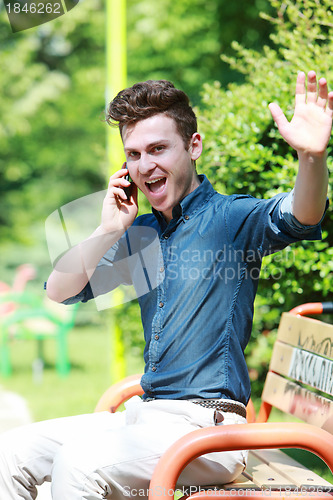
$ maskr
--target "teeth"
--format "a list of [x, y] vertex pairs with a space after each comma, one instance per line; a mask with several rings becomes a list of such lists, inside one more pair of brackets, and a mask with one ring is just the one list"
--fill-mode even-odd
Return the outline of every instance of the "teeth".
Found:
[[152, 184], [164, 179], [163, 177], [161, 178], [155, 179], [148, 181], [145, 182], [148, 184]]

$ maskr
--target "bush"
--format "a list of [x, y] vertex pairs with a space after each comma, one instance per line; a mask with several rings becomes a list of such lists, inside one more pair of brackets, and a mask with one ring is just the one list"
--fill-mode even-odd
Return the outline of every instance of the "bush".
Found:
[[[244, 74], [245, 80], [243, 84], [231, 84], [225, 89], [217, 82], [213, 85], [204, 85], [202, 109], [198, 111], [205, 149], [202, 158], [203, 169], [218, 191], [226, 194], [247, 193], [257, 197], [270, 197], [280, 192], [289, 191], [293, 186], [297, 169], [297, 155], [282, 139], [271, 117], [268, 107], [269, 102], [277, 101], [289, 120], [293, 116], [293, 100], [296, 77], [300, 70], [307, 72], [314, 69], [319, 77], [324, 76], [333, 84], [333, 45], [331, 0], [287, 0], [282, 3], [275, 0], [269, 1], [276, 10], [276, 17], [262, 16], [275, 25], [275, 31], [271, 38], [274, 43], [273, 47], [264, 46], [261, 53], [247, 49], [233, 42], [234, 57], [220, 56], [234, 69]], [[331, 289], [333, 265], [332, 231], [333, 227], [333, 212], [329, 210], [323, 223], [323, 240], [319, 242], [302, 242], [264, 259], [260, 283], [255, 308], [253, 335], [247, 350], [249, 370], [259, 382], [254, 385], [255, 393], [261, 392], [261, 381], [267, 369], [272, 342], [267, 332], [276, 328], [281, 313], [301, 303], [325, 300]], [[332, 166], [332, 159], [328, 157], [328, 166]], [[330, 143], [329, 152], [333, 149]]]

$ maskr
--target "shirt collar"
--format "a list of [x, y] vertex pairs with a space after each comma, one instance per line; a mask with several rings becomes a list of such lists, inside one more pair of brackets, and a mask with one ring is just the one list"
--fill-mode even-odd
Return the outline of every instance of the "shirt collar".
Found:
[[[172, 213], [173, 219], [177, 219], [183, 216], [189, 217], [201, 208], [215, 193], [215, 191], [206, 176], [201, 173], [198, 177], [200, 182], [199, 186], [176, 205], [173, 209]], [[159, 222], [163, 221], [165, 225], [165, 220], [162, 213], [152, 208], [153, 213]]]

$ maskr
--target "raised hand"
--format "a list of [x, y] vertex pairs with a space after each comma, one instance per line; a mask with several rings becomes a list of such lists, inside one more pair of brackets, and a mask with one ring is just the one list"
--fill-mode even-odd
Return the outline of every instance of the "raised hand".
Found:
[[281, 135], [289, 145], [299, 153], [304, 153], [316, 156], [320, 156], [324, 155], [331, 135], [333, 110], [333, 92], [328, 92], [328, 86], [325, 78], [321, 78], [318, 83], [315, 71], [309, 71], [307, 81], [307, 87], [305, 73], [300, 72], [297, 77], [294, 115], [289, 123], [280, 107], [275, 103], [269, 104], [269, 109]]

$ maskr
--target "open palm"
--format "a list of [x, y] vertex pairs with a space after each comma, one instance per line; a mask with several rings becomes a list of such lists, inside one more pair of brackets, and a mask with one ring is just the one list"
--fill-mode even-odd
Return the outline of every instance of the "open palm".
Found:
[[307, 89], [306, 87], [305, 76], [302, 72], [298, 74], [296, 85], [295, 106], [294, 114], [292, 119], [289, 123], [281, 109], [276, 103], [272, 103], [268, 106], [282, 136], [289, 145], [299, 152], [306, 152], [315, 155], [320, 155], [324, 154], [329, 141], [332, 127], [333, 105], [333, 92], [328, 93], [327, 83], [324, 78], [319, 80], [317, 90], [317, 81], [315, 72], [311, 71], [308, 75]]

